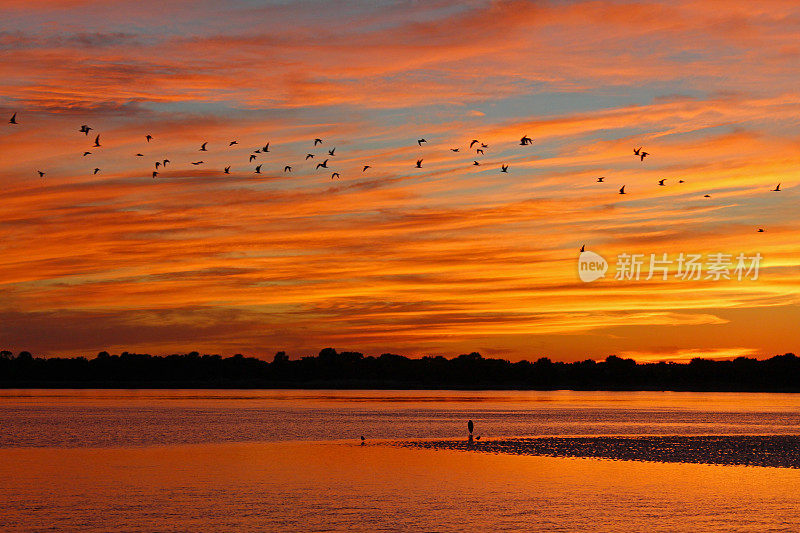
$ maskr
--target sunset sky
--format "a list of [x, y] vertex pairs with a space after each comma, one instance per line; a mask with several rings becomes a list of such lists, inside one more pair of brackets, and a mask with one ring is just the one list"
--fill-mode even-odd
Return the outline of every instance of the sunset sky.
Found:
[[[568, 361], [617, 355], [650, 361], [705, 357], [766, 356], [798, 350], [800, 271], [800, 4], [791, 1], [537, 2], [340, 2], [5, 0], [0, 5], [0, 248], [0, 348], [46, 355], [93, 355], [98, 351], [242, 353], [266, 358], [283, 349], [292, 357], [314, 354], [326, 346], [369, 354], [452, 355], [472, 351], [513, 360], [543, 357]], [[762, 254], [758, 280], [614, 280], [613, 265], [618, 254]], [[612, 264], [606, 278], [587, 284], [578, 279], [578, 251], [583, 244]], [[153, 163], [167, 158], [172, 163], [153, 180]], [[482, 157], [468, 147], [473, 138], [489, 145]], [[248, 155], [268, 142], [271, 150], [249, 164]], [[632, 152], [641, 145], [650, 155], [642, 162]], [[519, 146], [523, 134], [535, 139], [532, 146]], [[88, 137], [78, 131], [82, 123], [94, 128]], [[329, 171], [313, 168], [327, 156]], [[19, 125], [6, 123], [15, 111]], [[102, 148], [91, 147], [98, 132]]]

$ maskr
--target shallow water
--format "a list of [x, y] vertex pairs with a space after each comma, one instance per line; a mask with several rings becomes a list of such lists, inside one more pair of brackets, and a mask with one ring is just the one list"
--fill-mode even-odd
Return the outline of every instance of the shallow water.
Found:
[[[476, 420], [476, 433], [492, 439], [545, 435], [690, 435], [797, 434], [800, 396], [763, 394], [369, 391], [1, 391], [0, 404], [0, 531], [170, 532], [187, 531], [713, 531], [800, 530], [800, 469], [551, 457], [403, 447], [381, 439], [464, 438], [466, 418]], [[359, 446], [355, 437], [363, 433], [369, 437], [366, 446]]]

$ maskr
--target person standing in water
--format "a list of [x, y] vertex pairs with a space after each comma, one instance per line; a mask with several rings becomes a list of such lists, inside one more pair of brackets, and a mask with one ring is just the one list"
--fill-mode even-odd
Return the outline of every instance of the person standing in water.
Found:
[[472, 420], [470, 419], [468, 422], [467, 426], [469, 434], [468, 438], [468, 442], [472, 445], [473, 439], [473, 435], [474, 425]]

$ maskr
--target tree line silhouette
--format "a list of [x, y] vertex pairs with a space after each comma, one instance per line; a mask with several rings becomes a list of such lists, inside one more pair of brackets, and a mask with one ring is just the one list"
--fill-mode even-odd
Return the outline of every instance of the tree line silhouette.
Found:
[[525, 360], [517, 362], [483, 357], [475, 352], [448, 359], [441, 356], [414, 358], [388, 353], [375, 357], [356, 352], [338, 352], [332, 348], [325, 348], [316, 356], [291, 359], [283, 352], [278, 352], [271, 362], [239, 354], [229, 357], [194, 352], [161, 356], [123, 352], [116, 356], [104, 351], [91, 358], [35, 357], [29, 352], [0, 351], [0, 387], [213, 388], [312, 388], [443, 389], [619, 390], [767, 391], [800, 392], [800, 358], [790, 353], [763, 360], [741, 357], [730, 360], [712, 360], [696, 358], [687, 363], [666, 362], [641, 363], [611, 355], [603, 361], [556, 362], [544, 357], [532, 362]]

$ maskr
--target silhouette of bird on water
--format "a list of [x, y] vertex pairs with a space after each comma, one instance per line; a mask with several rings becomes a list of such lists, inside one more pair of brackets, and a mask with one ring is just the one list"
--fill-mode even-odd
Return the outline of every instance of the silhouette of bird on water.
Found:
[[506, 164], [502, 164], [501, 167], [501, 172], [506, 173], [508, 172], [508, 165]]
[[776, 187], [777, 188], [771, 190], [774, 192], [780, 192], [780, 184], [781, 186], [780, 182]]
[[422, 138], [421, 138], [417, 140], [419, 146], [421, 146], [422, 143], [427, 143], [426, 139]]
[[255, 167], [255, 173], [259, 174], [261, 173], [261, 169], [262, 165], [261, 164]]
[[249, 162], [251, 162], [257, 158], [257, 156], [252, 154], [251, 153], [249, 160]]
[[478, 166], [481, 164], [477, 161], [473, 161], [473, 166]]
[[365, 165], [362, 170], [362, 172], [364, 172], [368, 169], [372, 167], [369, 165]]
[[238, 145], [238, 141], [234, 140], [229, 142], [229, 147], [236, 145]]
[[665, 183], [664, 183], [666, 179], [660, 179], [659, 182], [659, 186], [665, 186]]
[[479, 143], [479, 141], [475, 139], [473, 139], [470, 143], [469, 147], [470, 149], [472, 148], [474, 144]]
[[314, 146], [315, 146], [320, 143], [323, 143], [323, 140], [319, 138], [316, 138], [314, 141]]
[[305, 158], [305, 160], [307, 160], [311, 158], [314, 158], [314, 154], [308, 153]]
[[101, 146], [99, 141], [100, 137], [100, 135], [98, 134], [95, 139], [94, 144], [95, 147], [99, 147]]
[[230, 166], [226, 166], [224, 169], [224, 174], [229, 174], [230, 172], [230, 168], [231, 168]]
[[39, 177], [44, 177], [45, 173], [45, 172], [38, 170], [37, 169], [37, 173], [39, 174]]
[[328, 153], [330, 156], [334, 156], [335, 150], [336, 149], [334, 146], [334, 148], [328, 151]]
[[93, 175], [95, 175], [102, 169], [98, 168], [95, 168], [93, 172]]
[[16, 120], [17, 113], [15, 112], [12, 116], [9, 121], [9, 124], [18, 124], [18, 122]]
[[338, 178], [336, 179], [340, 179], [340, 174], [337, 172], [335, 172], [331, 174], [331, 179]]
[[199, 151], [207, 151], [206, 147], [207, 143], [208, 142], [204, 142], [203, 144], [202, 142], [201, 149], [200, 147]]
[[624, 190], [625, 188], [624, 184], [619, 190], [619, 194], [626, 194]]
[[292, 171], [292, 167], [287, 165], [287, 166], [284, 167], [284, 172], [290, 172]]
[[204, 163], [204, 161], [200, 161], [196, 162], [192, 162], [191, 164], [196, 166]]
[[756, 231], [759, 232], [764, 232], [765, 230], [761, 228], [760, 228]]
[[524, 146], [527, 145], [532, 144], [532, 139], [526, 135], [524, 135], [520, 140], [520, 145]]
[[83, 157], [88, 156], [86, 155], [91, 155], [92, 152], [88, 151], [86, 151], [83, 153]]
[[316, 169], [323, 168], [328, 168], [327, 166], [328, 158], [321, 163], [319, 163], [316, 165]]
[[475, 154], [484, 155], [484, 151], [481, 149], [477, 149]]
[[268, 153], [269, 151], [269, 143], [270, 145], [269, 141], [262, 149], [263, 154], [264, 153]]
[[580, 252], [584, 252], [585, 250], [585, 244], [581, 246], [580, 251]]
[[153, 137], [149, 134], [148, 133], [145, 137], [147, 142], [149, 143], [152, 139]]
[[423, 159], [418, 159], [416, 163], [416, 168], [422, 168], [422, 165]]
[[79, 128], [79, 132], [84, 133], [87, 137], [89, 132], [90, 131], [94, 128], [91, 128], [87, 125], [82, 125], [80, 129]]
[[152, 178], [154, 178], [155, 179], [158, 175], [159, 173], [157, 171], [153, 171], [152, 174]]
[[453, 152], [459, 152], [459, 148], [451, 148], [450, 150]]
[[600, 183], [604, 182], [604, 177], [598, 177], [596, 181]]

